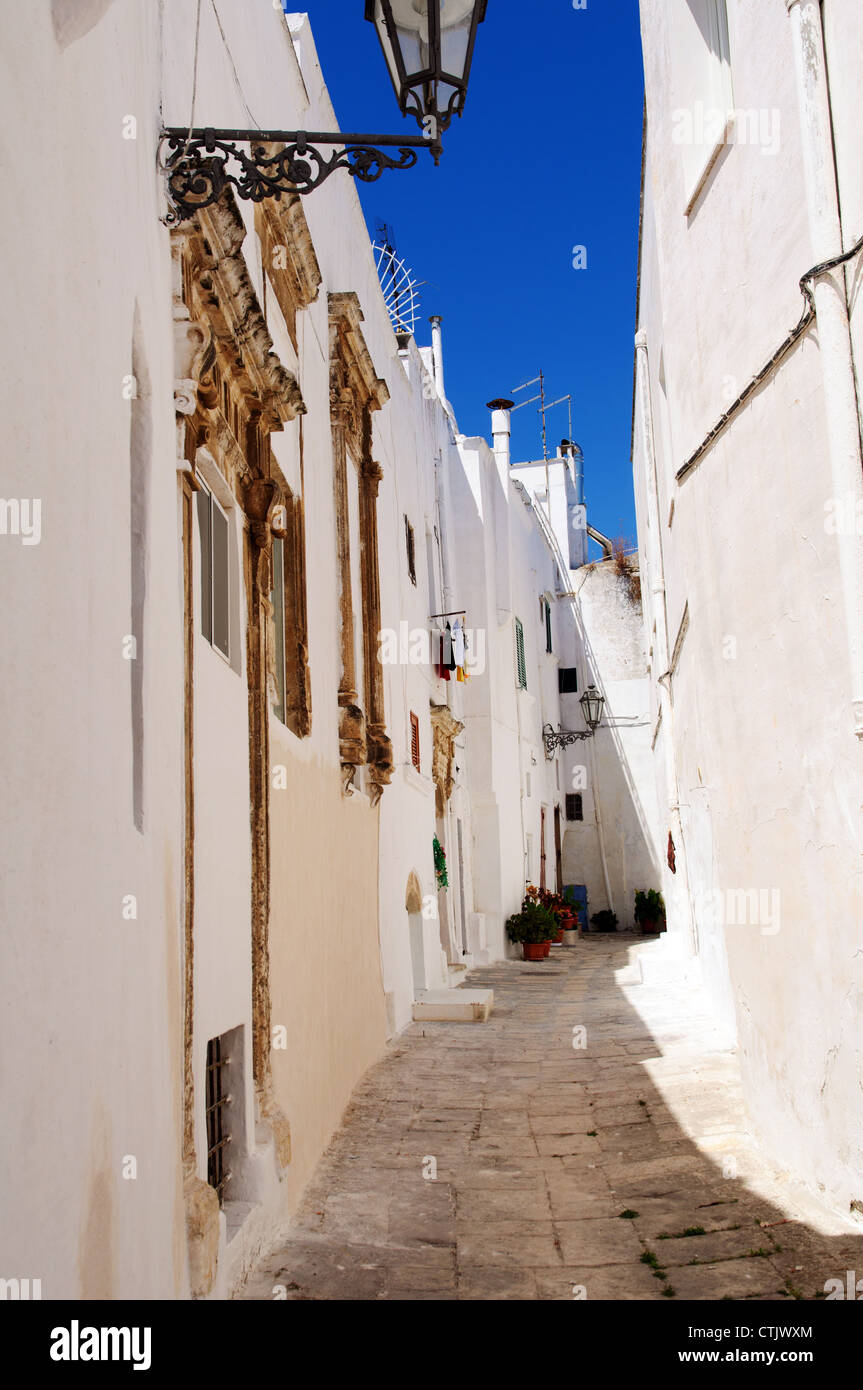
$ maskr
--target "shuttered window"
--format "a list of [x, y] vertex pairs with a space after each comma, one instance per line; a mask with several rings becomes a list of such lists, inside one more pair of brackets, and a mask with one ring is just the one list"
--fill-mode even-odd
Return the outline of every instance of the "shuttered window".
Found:
[[230, 535], [228, 518], [212, 494], [203, 488], [197, 493], [197, 500], [201, 553], [201, 599], [202, 633], [211, 645], [229, 659], [230, 655], [230, 600], [229, 557]]
[[286, 619], [285, 603], [284, 540], [280, 538], [274, 538], [272, 551], [273, 589], [271, 596], [274, 612], [275, 646], [274, 658], [278, 693], [278, 705], [274, 705], [274, 711], [282, 723], [286, 722], [286, 693], [285, 628]]
[[524, 637], [522, 622], [516, 617], [515, 622], [516, 650], [517, 681], [519, 689], [527, 689]]
[[551, 612], [551, 607], [546, 599], [545, 604], [546, 647], [546, 653], [552, 653], [552, 635]]
[[414, 768], [420, 772], [420, 744], [419, 723], [417, 715], [411, 712], [410, 717], [411, 745], [411, 758]]

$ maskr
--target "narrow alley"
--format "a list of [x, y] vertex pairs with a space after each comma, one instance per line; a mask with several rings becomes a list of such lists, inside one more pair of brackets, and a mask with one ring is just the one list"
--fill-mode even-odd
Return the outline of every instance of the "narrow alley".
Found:
[[765, 1163], [747, 1130], [738, 1068], [685, 977], [671, 984], [659, 941], [621, 935], [586, 937], [575, 949], [555, 948], [548, 963], [506, 962], [472, 973], [470, 983], [493, 988], [496, 1007], [485, 1025], [413, 1023], [364, 1078], [290, 1225], [237, 1296], [252, 1300], [486, 1300], [813, 1299], [826, 1297], [825, 1284], [863, 1266], [862, 1238]]

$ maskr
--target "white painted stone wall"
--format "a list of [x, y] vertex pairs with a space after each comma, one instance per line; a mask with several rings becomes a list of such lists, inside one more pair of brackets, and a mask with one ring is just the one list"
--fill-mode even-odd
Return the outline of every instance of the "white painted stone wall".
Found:
[[[649, 521], [649, 433], [636, 408], [634, 463], [644, 593], [665, 577], [673, 723], [658, 730], [656, 763], [659, 804], [669, 805], [662, 758], [670, 738], [683, 830], [675, 885], [666, 872], [670, 935], [695, 948], [719, 1012], [737, 1033], [752, 1120], [776, 1159], [847, 1212], [860, 1195], [859, 1158], [863, 1134], [859, 1094], [863, 1008], [863, 903], [859, 793], [863, 750], [853, 731], [848, 633], [839, 554], [843, 538], [824, 524], [837, 505], [832, 482], [835, 459], [824, 395], [837, 380], [823, 322], [807, 332], [680, 483], [674, 475], [801, 316], [800, 276], [820, 259], [810, 228], [791, 17], [785, 4], [729, 4], [731, 75], [735, 107], [777, 113], [781, 135], [773, 154], [740, 142], [724, 148], [688, 216], [683, 153], [672, 137], [676, 77], [672, 67], [674, 9], [659, 0], [641, 0], [648, 118], [639, 320], [646, 342], [659, 486], [659, 534]], [[825, 0], [823, 12], [845, 249], [863, 235], [859, 91], [862, 15], [853, 0]], [[663, 674], [652, 661], [657, 638], [645, 609], [653, 688]], [[851, 329], [858, 349], [862, 322], [857, 295]], [[849, 286], [859, 281], [859, 261], [847, 274]]]

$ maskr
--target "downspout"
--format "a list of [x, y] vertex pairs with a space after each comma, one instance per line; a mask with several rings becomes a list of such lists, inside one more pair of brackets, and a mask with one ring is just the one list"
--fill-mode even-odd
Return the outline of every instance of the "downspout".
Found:
[[[798, 94], [807, 206], [814, 261], [821, 263], [844, 251], [835, 162], [833, 134], [820, 0], [785, 0], [792, 27]], [[836, 499], [853, 501], [852, 515], [863, 513], [863, 475], [859, 419], [844, 269], [839, 267], [816, 276], [812, 289], [817, 325], [833, 492]], [[851, 680], [851, 701], [855, 736], [863, 740], [863, 632], [861, 606], [863, 599], [863, 548], [857, 535], [843, 527], [836, 535], [844, 606]]]
[[586, 528], [588, 536], [602, 546], [604, 553], [604, 558], [609, 559], [613, 557], [613, 542], [601, 532], [598, 531], [593, 527], [588, 524]]
[[649, 360], [646, 331], [640, 328], [635, 337], [636, 359], [636, 403], [639, 411], [647, 468], [648, 529], [656, 539], [655, 555], [649, 558], [651, 578], [651, 608], [655, 628], [654, 651], [654, 668], [660, 672], [657, 687], [665, 755], [666, 794], [673, 838], [679, 852], [678, 861], [684, 900], [686, 905], [690, 943], [693, 954], [698, 952], [697, 934], [692, 905], [679, 801], [679, 791], [673, 739], [673, 710], [670, 687], [668, 630], [665, 580], [655, 447], [655, 440], [649, 377]]

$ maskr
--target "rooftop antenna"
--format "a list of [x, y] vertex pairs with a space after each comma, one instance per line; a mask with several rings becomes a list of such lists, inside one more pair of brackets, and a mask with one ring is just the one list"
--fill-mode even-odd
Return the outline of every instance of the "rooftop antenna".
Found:
[[540, 370], [538, 377], [531, 380], [514, 389], [511, 394], [515, 396], [521, 391], [525, 390], [538, 383], [540, 388], [539, 394], [518, 403], [512, 408], [516, 410], [539, 400], [542, 423], [542, 442], [546, 481], [546, 507], [550, 520], [550, 484], [548, 463], [546, 424], [545, 415], [546, 409], [544, 391], [544, 373]]

